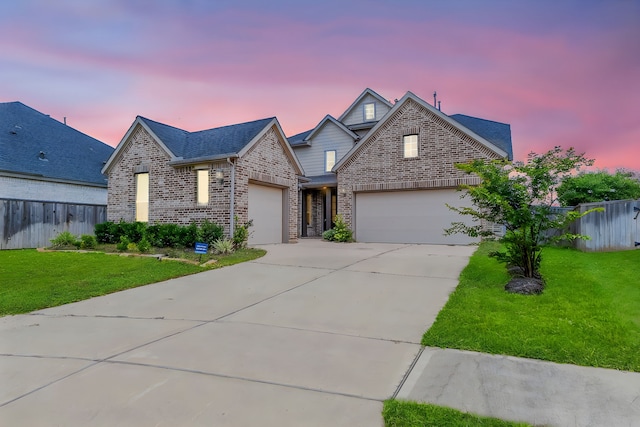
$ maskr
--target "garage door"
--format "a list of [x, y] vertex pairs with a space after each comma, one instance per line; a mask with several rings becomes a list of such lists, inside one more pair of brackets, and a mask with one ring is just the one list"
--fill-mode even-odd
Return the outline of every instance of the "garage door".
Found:
[[250, 229], [251, 234], [249, 238], [249, 244], [257, 244], [282, 243], [283, 205], [283, 189], [249, 183], [248, 193], [248, 217], [253, 220], [253, 225]]
[[409, 243], [454, 244], [466, 244], [476, 241], [464, 235], [443, 236], [444, 229], [450, 227], [452, 222], [466, 219], [446, 207], [445, 203], [458, 207], [469, 201], [459, 198], [461, 193], [453, 189], [443, 190], [425, 190], [367, 193], [356, 193], [355, 224], [356, 240], [362, 242]]

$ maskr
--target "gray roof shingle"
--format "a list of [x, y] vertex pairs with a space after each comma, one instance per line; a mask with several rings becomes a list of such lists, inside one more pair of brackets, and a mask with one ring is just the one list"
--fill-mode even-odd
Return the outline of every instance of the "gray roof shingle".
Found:
[[142, 121], [146, 124], [177, 158], [190, 159], [227, 154], [237, 154], [263, 130], [274, 118], [269, 118], [194, 132], [190, 132], [170, 126], [139, 116]]
[[0, 103], [0, 171], [6, 171], [15, 173], [35, 175], [47, 178], [89, 183], [106, 186], [106, 176], [101, 173], [103, 164], [113, 152], [114, 148], [19, 102]]
[[455, 114], [449, 116], [449, 117], [488, 141], [495, 145], [499, 148], [508, 153], [509, 160], [513, 160], [513, 152], [510, 125], [502, 123], [474, 117], [460, 114]]

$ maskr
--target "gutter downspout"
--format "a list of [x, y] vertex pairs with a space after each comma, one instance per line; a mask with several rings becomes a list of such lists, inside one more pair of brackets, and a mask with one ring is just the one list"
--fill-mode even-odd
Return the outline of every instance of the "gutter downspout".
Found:
[[227, 163], [231, 165], [231, 170], [230, 177], [231, 181], [230, 196], [230, 239], [232, 239], [234, 235], [234, 220], [235, 214], [234, 210], [235, 200], [234, 202], [235, 196], [235, 163], [230, 160], [232, 159], [226, 158]]

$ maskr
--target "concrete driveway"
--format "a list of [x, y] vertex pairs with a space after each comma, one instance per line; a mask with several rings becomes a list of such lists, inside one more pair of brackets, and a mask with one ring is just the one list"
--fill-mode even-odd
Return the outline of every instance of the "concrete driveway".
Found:
[[265, 246], [269, 253], [259, 260], [29, 314], [0, 318], [0, 425], [60, 426], [328, 426], [381, 426], [382, 401], [395, 394], [420, 352], [419, 340], [447, 299], [475, 247], [377, 244], [334, 244], [316, 240], [304, 240], [297, 244]]

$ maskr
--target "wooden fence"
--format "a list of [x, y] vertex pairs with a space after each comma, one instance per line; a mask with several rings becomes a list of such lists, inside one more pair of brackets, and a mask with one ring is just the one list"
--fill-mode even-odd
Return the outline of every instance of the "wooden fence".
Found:
[[604, 212], [592, 212], [576, 221], [572, 228], [575, 233], [591, 236], [591, 240], [576, 240], [575, 247], [583, 251], [593, 252], [627, 250], [636, 248], [636, 242], [640, 242], [640, 220], [639, 216], [640, 201], [628, 200], [606, 202], [582, 204], [575, 208], [583, 212], [590, 209], [600, 207], [604, 208]]
[[13, 249], [32, 248], [50, 246], [50, 240], [56, 237], [60, 232], [68, 231], [77, 236], [84, 234], [94, 234], [95, 225], [106, 221], [107, 205], [91, 205], [5, 199], [0, 199], [0, 249]]

